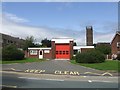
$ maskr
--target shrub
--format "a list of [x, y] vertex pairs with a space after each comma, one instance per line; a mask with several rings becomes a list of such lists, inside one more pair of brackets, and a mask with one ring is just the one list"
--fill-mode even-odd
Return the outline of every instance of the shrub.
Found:
[[75, 60], [76, 58], [76, 56], [74, 56], [73, 55], [72, 60]]
[[106, 55], [111, 53], [111, 47], [109, 46], [103, 45], [99, 45], [101, 46], [97, 46], [95, 49]]
[[9, 45], [5, 47], [2, 49], [2, 59], [5, 60], [20, 60], [24, 59], [24, 53], [20, 50], [17, 49], [16, 46], [13, 45]]
[[100, 63], [105, 61], [105, 57], [104, 54], [103, 54], [100, 52], [96, 50], [92, 50], [92, 51], [82, 53], [78, 53], [76, 56], [76, 62], [79, 63]]
[[117, 57], [118, 60], [120, 60], [120, 54], [118, 54]]

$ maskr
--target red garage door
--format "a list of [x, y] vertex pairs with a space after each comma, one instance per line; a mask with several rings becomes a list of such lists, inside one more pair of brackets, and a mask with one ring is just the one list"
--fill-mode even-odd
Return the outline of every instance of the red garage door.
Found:
[[61, 44], [57, 44], [56, 47], [56, 59], [70, 59], [70, 46], [68, 45]]

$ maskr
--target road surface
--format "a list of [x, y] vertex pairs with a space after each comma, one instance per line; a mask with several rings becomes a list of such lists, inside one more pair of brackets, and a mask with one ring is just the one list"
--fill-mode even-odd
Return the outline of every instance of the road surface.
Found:
[[11, 72], [7, 72], [3, 71], [2, 74], [2, 79], [3, 83], [0, 85], [3, 87], [20, 88], [118, 88], [118, 77], [114, 77], [98, 76], [77, 76], [61, 75], [57, 75], [43, 74], [45, 75], [41, 74], [33, 74], [25, 73]]

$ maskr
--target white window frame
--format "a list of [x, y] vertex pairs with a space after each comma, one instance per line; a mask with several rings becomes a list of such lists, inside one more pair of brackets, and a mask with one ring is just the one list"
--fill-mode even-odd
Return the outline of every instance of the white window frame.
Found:
[[44, 50], [44, 53], [50, 53], [50, 50]]
[[30, 55], [37, 55], [37, 50], [30, 50]]
[[119, 49], [120, 45], [120, 42], [117, 42], [117, 46]]

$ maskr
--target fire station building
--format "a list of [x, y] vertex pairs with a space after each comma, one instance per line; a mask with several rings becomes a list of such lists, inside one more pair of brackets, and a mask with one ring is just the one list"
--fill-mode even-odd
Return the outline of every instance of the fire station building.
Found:
[[57, 60], [61, 59], [70, 60], [72, 58], [74, 51], [74, 50], [78, 50], [78, 52], [85, 52], [87, 50], [94, 48], [94, 46], [73, 46], [74, 40], [75, 39], [69, 38], [53, 38], [51, 41], [51, 43], [52, 47], [50, 48], [28, 48], [28, 57], [35, 58], [44, 59], [42, 58], [53, 59], [59, 59]]
[[55, 59], [68, 59], [72, 58], [73, 54], [73, 39], [71, 38], [53, 38], [51, 41], [51, 46], [53, 47], [49, 48], [28, 48], [29, 52], [28, 53], [28, 57], [36, 57], [40, 59], [44, 58]]
[[87, 42], [86, 41], [87, 45], [88, 46], [73, 46], [74, 42], [74, 39], [72, 38], [60, 37], [62, 38], [53, 38], [51, 41], [51, 48], [28, 48], [28, 52], [26, 53], [26, 57], [35, 58], [44, 59], [42, 58], [51, 59], [61, 60], [59, 59], [69, 60], [73, 57], [75, 49], [76, 51], [81, 53], [89, 50], [94, 48], [93, 43], [93, 35], [92, 31], [93, 33], [92, 27], [86, 27], [86, 32], [87, 32], [86, 36]]

